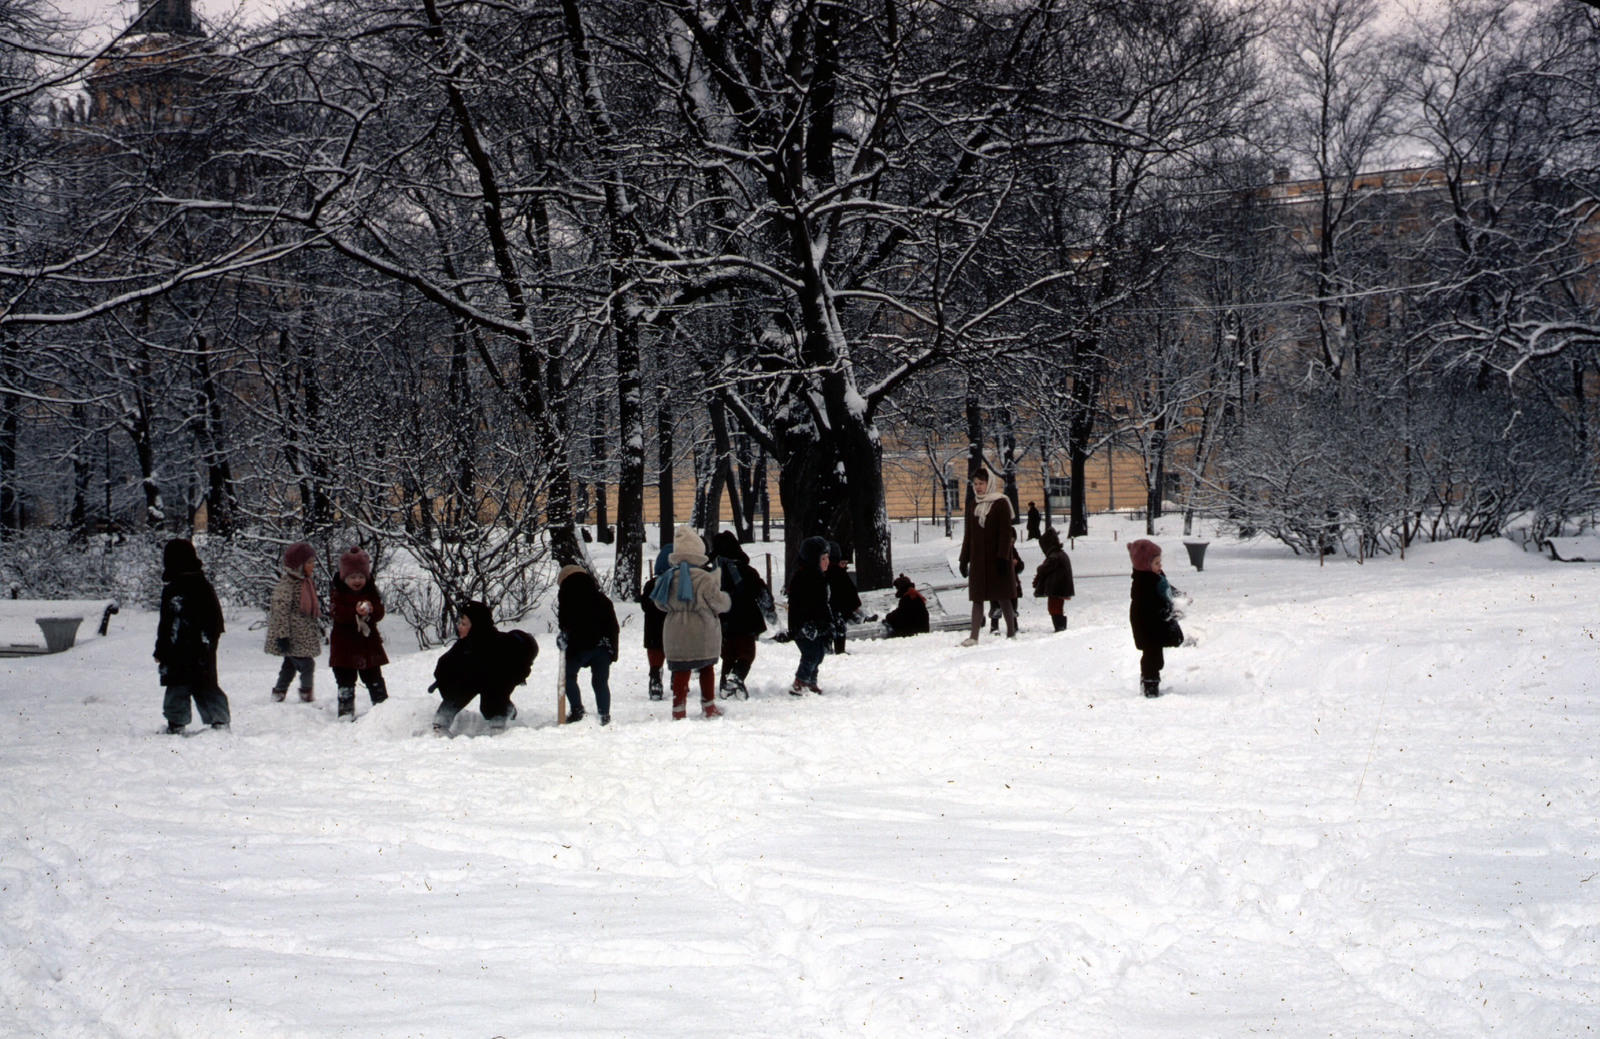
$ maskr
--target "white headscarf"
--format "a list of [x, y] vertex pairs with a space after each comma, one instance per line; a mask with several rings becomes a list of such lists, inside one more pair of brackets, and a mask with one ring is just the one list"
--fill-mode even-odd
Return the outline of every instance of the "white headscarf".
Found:
[[987, 486], [992, 489], [987, 493], [976, 497], [974, 508], [974, 515], [980, 528], [984, 526], [989, 509], [996, 502], [1006, 497], [1002, 483], [992, 469], [985, 465], [982, 470], [987, 476]]

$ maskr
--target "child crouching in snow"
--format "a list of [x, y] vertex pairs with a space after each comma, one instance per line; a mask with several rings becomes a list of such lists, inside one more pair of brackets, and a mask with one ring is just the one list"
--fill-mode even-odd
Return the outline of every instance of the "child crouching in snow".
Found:
[[231, 717], [227, 697], [218, 686], [216, 656], [218, 641], [225, 628], [220, 603], [204, 573], [191, 541], [174, 539], [166, 543], [163, 554], [163, 587], [155, 651], [161, 683], [165, 688], [163, 712], [168, 722], [167, 733], [180, 734], [191, 720], [191, 698], [197, 707], [202, 721], [215, 729], [228, 730]]
[[355, 683], [358, 676], [366, 687], [373, 705], [381, 703], [388, 697], [381, 667], [389, 661], [376, 625], [385, 615], [383, 603], [371, 576], [371, 560], [367, 552], [357, 546], [350, 549], [339, 560], [338, 573], [331, 586], [332, 625], [329, 660], [338, 690], [338, 716], [354, 718]]
[[292, 676], [299, 673], [299, 699], [304, 702], [313, 702], [315, 658], [320, 652], [322, 642], [320, 605], [312, 577], [316, 552], [309, 543], [297, 542], [284, 550], [280, 577], [271, 594], [265, 648], [265, 653], [284, 657], [278, 678], [272, 689], [272, 700], [284, 701]]
[[455, 717], [475, 697], [479, 697], [479, 709], [491, 733], [503, 731], [518, 712], [510, 699], [514, 688], [526, 680], [538, 651], [538, 645], [531, 635], [521, 631], [500, 632], [495, 626], [491, 608], [483, 602], [468, 601], [458, 609], [456, 625], [458, 640], [436, 663], [433, 689], [437, 689], [443, 699], [433, 719], [433, 732], [446, 735]]
[[1127, 548], [1133, 565], [1130, 611], [1130, 621], [1136, 647], [1142, 651], [1140, 670], [1144, 695], [1151, 699], [1160, 695], [1160, 673], [1164, 665], [1164, 648], [1175, 648], [1183, 643], [1183, 634], [1176, 617], [1172, 589], [1162, 570], [1160, 547], [1148, 539], [1139, 539], [1128, 544]]
[[703, 717], [710, 718], [723, 714], [715, 702], [715, 666], [721, 652], [721, 625], [719, 616], [733, 605], [730, 596], [721, 590], [721, 575], [706, 568], [708, 562], [703, 542], [688, 526], [677, 526], [668, 568], [657, 580], [651, 598], [665, 614], [663, 625], [663, 649], [671, 676], [674, 720], [685, 717], [690, 672], [697, 672]]

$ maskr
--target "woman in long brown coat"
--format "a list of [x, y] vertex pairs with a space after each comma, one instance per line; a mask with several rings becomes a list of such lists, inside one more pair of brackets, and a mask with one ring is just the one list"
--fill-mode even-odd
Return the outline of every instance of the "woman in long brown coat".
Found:
[[963, 542], [959, 561], [961, 574], [968, 579], [968, 597], [972, 604], [970, 636], [960, 644], [970, 647], [978, 643], [984, 617], [984, 602], [998, 603], [1005, 618], [1008, 638], [1015, 636], [1017, 625], [1014, 603], [1020, 592], [1013, 564], [1014, 515], [1010, 501], [986, 465], [972, 476], [973, 495], [966, 509]]

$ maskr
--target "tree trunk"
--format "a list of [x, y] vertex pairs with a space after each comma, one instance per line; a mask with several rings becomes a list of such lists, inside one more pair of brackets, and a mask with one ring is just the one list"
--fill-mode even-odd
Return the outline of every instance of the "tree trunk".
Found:
[[[22, 523], [20, 504], [21, 498], [17, 484], [17, 451], [20, 428], [20, 406], [18, 398], [9, 393], [2, 393], [0, 397], [0, 539], [8, 539], [21, 529]], [[14, 359], [18, 353], [18, 344], [9, 335], [0, 344], [0, 383], [6, 390], [15, 386], [20, 374]]]

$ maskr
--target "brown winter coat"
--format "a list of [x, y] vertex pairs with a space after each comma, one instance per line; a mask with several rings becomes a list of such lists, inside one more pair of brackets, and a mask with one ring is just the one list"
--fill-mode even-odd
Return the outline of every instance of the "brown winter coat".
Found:
[[[318, 618], [302, 613], [299, 606], [301, 580], [311, 580], [299, 572], [284, 571], [272, 591], [264, 649], [266, 653], [279, 656], [314, 657], [319, 656], [322, 646], [322, 635]], [[280, 645], [280, 639], [287, 639], [287, 649]]]
[[990, 506], [983, 526], [978, 525], [972, 501], [966, 507], [964, 536], [959, 561], [968, 566], [968, 597], [971, 602], [1009, 600], [1019, 598], [1020, 590], [1013, 562], [1013, 546], [1015, 538], [1012, 507], [1008, 499], [1003, 497]]
[[[377, 626], [386, 613], [380, 596], [370, 580], [359, 592], [352, 591], [337, 577], [331, 588], [331, 621], [329, 667], [352, 667], [361, 670], [384, 666], [389, 662]], [[363, 601], [370, 603], [373, 611], [365, 617], [367, 631], [363, 635], [361, 622], [363, 618], [357, 613], [357, 604]]]
[[[720, 657], [722, 633], [719, 615], [731, 608], [731, 597], [722, 590], [721, 572], [702, 569], [707, 561], [701, 541], [681, 526], [674, 540], [675, 551], [668, 557], [669, 568], [666, 572], [672, 582], [667, 599], [662, 634], [663, 648], [670, 670], [682, 670], [710, 665]], [[679, 561], [690, 563], [692, 599], [686, 602], [679, 599], [676, 593]]]

